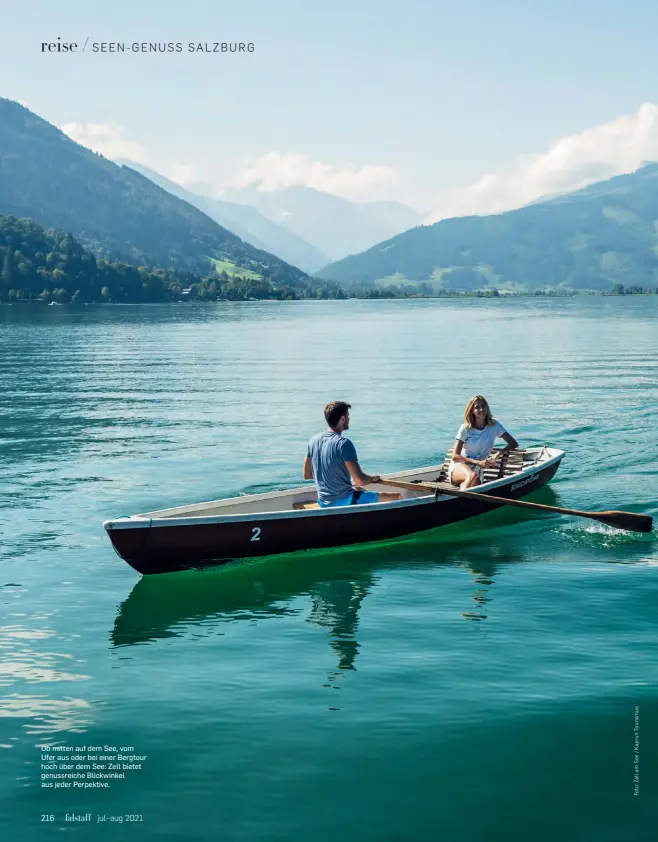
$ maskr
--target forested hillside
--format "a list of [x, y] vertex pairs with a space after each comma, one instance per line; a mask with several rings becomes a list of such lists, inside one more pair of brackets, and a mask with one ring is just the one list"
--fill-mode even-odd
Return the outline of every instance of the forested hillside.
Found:
[[97, 258], [89, 252], [69, 233], [56, 230], [46, 231], [32, 220], [0, 215], [0, 301], [9, 302], [36, 300], [61, 303], [128, 303], [179, 300], [187, 298], [243, 300], [257, 298], [286, 299], [304, 297], [343, 297], [342, 292], [333, 285], [310, 284], [301, 291], [282, 285], [275, 286], [265, 279], [232, 276], [222, 270], [218, 272], [211, 271], [203, 278], [184, 270], [138, 267]]
[[617, 177], [577, 192], [497, 215], [446, 219], [429, 226], [417, 227], [361, 253], [331, 264], [316, 274], [344, 285], [402, 283], [406, 281], [429, 282], [439, 289], [463, 291], [484, 288], [527, 290], [578, 290], [611, 291], [618, 286], [652, 289], [658, 287], [658, 164], [649, 164], [631, 174]]

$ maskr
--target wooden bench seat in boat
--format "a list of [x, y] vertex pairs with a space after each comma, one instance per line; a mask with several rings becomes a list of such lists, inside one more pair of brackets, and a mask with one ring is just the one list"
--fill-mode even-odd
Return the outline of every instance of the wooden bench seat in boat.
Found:
[[[489, 482], [518, 473], [523, 470], [524, 465], [525, 451], [520, 449], [507, 453], [500, 459], [499, 463], [496, 467], [483, 469], [482, 482]], [[447, 451], [439, 477], [437, 477], [436, 482], [448, 484], [448, 471], [453, 452], [452, 448]], [[495, 448], [494, 451], [501, 448]]]

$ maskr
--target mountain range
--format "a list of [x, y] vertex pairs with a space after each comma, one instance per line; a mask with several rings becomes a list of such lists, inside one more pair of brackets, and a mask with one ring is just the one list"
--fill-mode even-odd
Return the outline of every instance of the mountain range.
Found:
[[135, 170], [168, 192], [196, 207], [222, 226], [253, 246], [268, 252], [307, 272], [316, 271], [330, 262], [330, 257], [298, 235], [273, 221], [249, 205], [221, 200], [210, 195], [204, 195], [182, 186], [144, 165], [120, 158], [116, 163]]
[[116, 162], [132, 168], [169, 192], [197, 207], [220, 224], [254, 246], [268, 251], [308, 272], [315, 272], [331, 262], [351, 254], [358, 253], [383, 240], [421, 224], [422, 216], [414, 209], [402, 203], [390, 201], [353, 202], [339, 196], [305, 186], [266, 190], [257, 182], [243, 188], [231, 188], [224, 191], [221, 199], [215, 196], [211, 185], [201, 183], [184, 187], [142, 164], [121, 159]]
[[206, 276], [221, 272], [225, 275], [260, 280], [305, 294], [315, 294], [322, 283], [311, 279], [306, 273], [265, 251], [254, 247], [220, 225], [196, 207], [166, 191], [132, 169], [118, 165], [79, 145], [57, 128], [16, 102], [0, 98], [0, 213], [32, 219], [41, 226], [70, 232], [96, 258], [124, 261], [133, 265], [153, 266]]
[[318, 277], [335, 281], [343, 286], [403, 284], [409, 281], [431, 283], [435, 289], [462, 291], [491, 288], [524, 291], [572, 289], [577, 290], [610, 291], [617, 285], [650, 288], [658, 287], [658, 163], [649, 163], [631, 174], [614, 177], [569, 194], [562, 195], [498, 215], [447, 219], [400, 234], [361, 253], [333, 263], [317, 273]]
[[[370, 295], [390, 294], [390, 286], [406, 292], [497, 290], [519, 291], [586, 290], [607, 292], [616, 287], [658, 288], [658, 163], [649, 163], [632, 172], [498, 215], [454, 218], [423, 226], [414, 210], [395, 202], [356, 203], [303, 186], [268, 192], [254, 185], [229, 192], [221, 199], [184, 188], [143, 166], [114, 163], [74, 142], [66, 134], [17, 103], [0, 97], [0, 215], [30, 219], [44, 228], [69, 232], [90, 258], [141, 267], [143, 284], [158, 284], [172, 296], [180, 284], [191, 285], [190, 276], [207, 279], [203, 295], [280, 297], [336, 297], [341, 287]], [[30, 278], [29, 295], [36, 293], [41, 272], [56, 282], [55, 269], [76, 273], [75, 262], [69, 259], [72, 247], [58, 237], [50, 253], [68, 255], [65, 267], [52, 266], [37, 249], [29, 260], [21, 259], [21, 227], [12, 221], [6, 223], [16, 241], [11, 255], [4, 249], [5, 276]], [[321, 266], [327, 255], [353, 253], [316, 270], [313, 278], [301, 269]], [[364, 243], [400, 229], [408, 229], [364, 249]], [[99, 280], [84, 257], [90, 291]], [[120, 267], [114, 276], [117, 290], [127, 290]], [[48, 235], [31, 232], [32, 243]], [[152, 276], [153, 269], [170, 274]]]
[[257, 182], [244, 187], [226, 190], [221, 196], [224, 200], [254, 207], [264, 216], [317, 247], [333, 261], [357, 253], [397, 234], [420, 224], [422, 220], [421, 214], [407, 205], [392, 201], [353, 202], [339, 196], [304, 186], [295, 186], [277, 190], [266, 190]]

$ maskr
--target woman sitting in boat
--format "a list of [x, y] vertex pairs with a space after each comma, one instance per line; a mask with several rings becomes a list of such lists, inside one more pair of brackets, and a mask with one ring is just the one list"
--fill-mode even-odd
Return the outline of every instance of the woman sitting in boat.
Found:
[[[451, 483], [459, 486], [462, 491], [481, 484], [483, 468], [496, 467], [498, 458], [514, 449], [518, 448], [518, 443], [506, 430], [500, 422], [494, 419], [487, 401], [483, 396], [477, 395], [469, 401], [464, 413], [465, 422], [460, 427], [457, 433], [452, 459], [449, 466], [448, 476]], [[505, 448], [490, 456], [496, 438], [501, 438], [507, 443]]]

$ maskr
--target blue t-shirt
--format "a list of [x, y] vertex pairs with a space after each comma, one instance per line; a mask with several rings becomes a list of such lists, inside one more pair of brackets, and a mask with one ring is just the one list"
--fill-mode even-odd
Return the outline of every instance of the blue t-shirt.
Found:
[[345, 465], [345, 461], [357, 461], [356, 449], [351, 441], [335, 431], [329, 429], [316, 435], [309, 441], [308, 454], [312, 462], [314, 478], [318, 493], [318, 500], [324, 504], [336, 502], [352, 492], [353, 487], [350, 475]]

